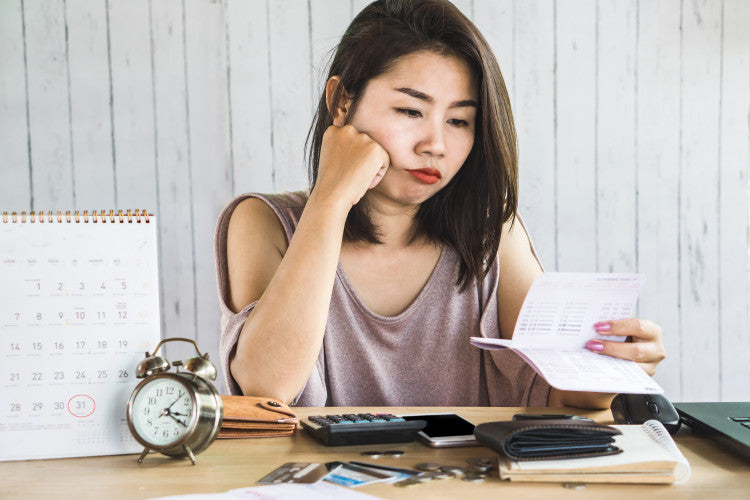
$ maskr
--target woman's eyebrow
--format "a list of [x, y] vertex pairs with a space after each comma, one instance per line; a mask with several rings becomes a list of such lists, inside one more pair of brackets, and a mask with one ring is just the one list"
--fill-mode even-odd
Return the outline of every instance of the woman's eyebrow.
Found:
[[[399, 92], [401, 92], [410, 96], [426, 102], [431, 104], [434, 100], [432, 97], [418, 90], [406, 87], [394, 89]], [[448, 107], [452, 108], [457, 107], [479, 107], [476, 101], [469, 99], [465, 100], [460, 100], [453, 103]]]

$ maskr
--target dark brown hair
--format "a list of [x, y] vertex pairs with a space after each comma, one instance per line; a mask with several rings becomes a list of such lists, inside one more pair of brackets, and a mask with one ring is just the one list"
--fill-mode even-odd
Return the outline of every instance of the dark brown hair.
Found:
[[[348, 116], [352, 117], [368, 82], [390, 70], [400, 58], [412, 53], [425, 50], [460, 58], [468, 64], [478, 87], [479, 103], [476, 120], [474, 144], [464, 164], [456, 175], [443, 189], [421, 204], [416, 215], [416, 231], [414, 237], [423, 236], [433, 241], [454, 246], [461, 260], [457, 284], [466, 288], [474, 278], [481, 282], [487, 274], [497, 252], [503, 223], [514, 218], [517, 207], [517, 159], [516, 136], [508, 94], [497, 62], [488, 44], [474, 24], [447, 0], [378, 0], [365, 7], [354, 19], [342, 37], [331, 63], [328, 77], [339, 76], [340, 82], [330, 102], [338, 103], [345, 91], [351, 99]], [[313, 190], [317, 177], [323, 134], [334, 121], [323, 94], [321, 98], [308, 136], [310, 179]], [[363, 199], [349, 211], [344, 235], [347, 240], [380, 243], [377, 229], [371, 221], [366, 203]]]

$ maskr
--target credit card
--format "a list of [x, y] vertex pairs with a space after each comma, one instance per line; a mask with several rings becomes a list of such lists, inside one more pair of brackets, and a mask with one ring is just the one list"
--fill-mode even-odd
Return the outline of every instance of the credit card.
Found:
[[308, 484], [314, 483], [322, 479], [328, 474], [329, 470], [325, 464], [304, 462], [290, 462], [282, 465], [258, 481], [257, 484], [303, 483]]

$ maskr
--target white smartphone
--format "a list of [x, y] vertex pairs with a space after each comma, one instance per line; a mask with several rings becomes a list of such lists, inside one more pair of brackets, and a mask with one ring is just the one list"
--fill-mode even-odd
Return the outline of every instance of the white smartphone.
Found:
[[456, 414], [448, 413], [431, 413], [427, 414], [420, 414], [398, 415], [407, 420], [425, 420], [427, 423], [426, 427], [418, 433], [418, 438], [430, 447], [449, 447], [478, 446], [479, 444], [475, 439], [473, 434], [475, 425], [471, 423]]

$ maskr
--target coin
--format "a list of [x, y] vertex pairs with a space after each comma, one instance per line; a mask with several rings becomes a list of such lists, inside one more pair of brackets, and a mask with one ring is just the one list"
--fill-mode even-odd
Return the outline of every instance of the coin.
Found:
[[416, 465], [416, 468], [423, 471], [433, 471], [437, 470], [441, 468], [441, 464], [435, 463], [423, 462], [425, 463], [420, 463]]
[[442, 465], [441, 470], [452, 474], [455, 476], [463, 476], [467, 472], [465, 468], [458, 466], [452, 466], [448, 465], [450, 466], [443, 466]]
[[562, 485], [564, 488], [577, 490], [581, 490], [586, 488], [586, 484], [584, 483], [563, 483]]
[[405, 453], [404, 451], [400, 450], [388, 450], [384, 452], [384, 455], [391, 456], [395, 458], [402, 457]]
[[453, 475], [444, 471], [440, 469], [436, 470], [435, 470], [428, 473], [429, 477], [433, 479], [446, 479], [453, 476]]
[[369, 450], [370, 451], [365, 451], [361, 452], [361, 455], [370, 457], [371, 458], [378, 458], [382, 456], [383, 452], [379, 451]]
[[472, 482], [481, 482], [485, 480], [485, 476], [468, 473], [467, 474], [463, 476], [462, 480]]
[[421, 483], [422, 482], [415, 478], [408, 478], [394, 483], [395, 486], [402, 487], [407, 487], [416, 485]]
[[491, 468], [490, 466], [478, 465], [471, 465], [467, 470], [468, 473], [487, 473]]
[[466, 459], [466, 462], [471, 465], [478, 466], [491, 467], [494, 462], [491, 458], [476, 457]]

